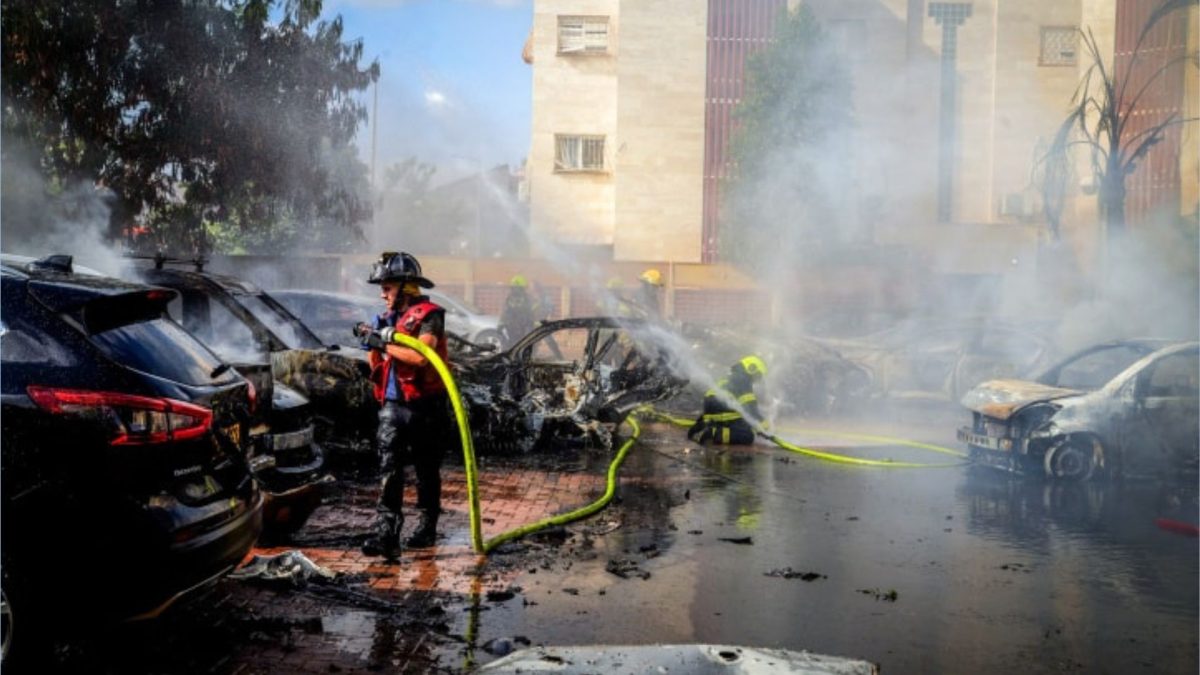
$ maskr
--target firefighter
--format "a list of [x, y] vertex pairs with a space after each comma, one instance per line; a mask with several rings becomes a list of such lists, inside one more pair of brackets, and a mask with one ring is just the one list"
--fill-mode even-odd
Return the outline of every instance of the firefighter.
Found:
[[[731, 366], [729, 376], [718, 381], [716, 387], [706, 392], [702, 413], [688, 431], [688, 438], [699, 443], [748, 445], [754, 442], [756, 427], [765, 426], [763, 416], [759, 409], [753, 386], [766, 375], [766, 365], [760, 357], [750, 354]], [[749, 422], [743, 415], [739, 408], [749, 417]]]
[[447, 354], [443, 308], [433, 303], [420, 290], [434, 287], [434, 283], [425, 277], [416, 258], [405, 252], [384, 252], [371, 271], [368, 282], [380, 285], [385, 310], [375, 317], [372, 324], [361, 324], [355, 329], [368, 350], [375, 396], [381, 405], [376, 443], [379, 456], [382, 488], [376, 508], [377, 513], [373, 536], [361, 547], [365, 554], [395, 560], [401, 552], [400, 534], [403, 523], [402, 506], [405, 464], [413, 463], [417, 482], [417, 507], [420, 517], [418, 525], [405, 543], [410, 549], [434, 546], [440, 509], [441, 486], [440, 471], [448, 439], [453, 437], [450, 421], [447, 390], [432, 364], [418, 352], [395, 342], [392, 335], [400, 333], [413, 337], [427, 345], [445, 361]]
[[499, 327], [503, 341], [503, 348], [507, 349], [531, 331], [536, 325], [534, 301], [528, 292], [528, 283], [525, 277], [521, 275], [514, 275], [509, 282], [509, 291], [499, 321]]
[[663, 280], [660, 270], [650, 267], [639, 276], [639, 286], [636, 297], [632, 301], [644, 318], [648, 320], [662, 320], [660, 296], [663, 285]]

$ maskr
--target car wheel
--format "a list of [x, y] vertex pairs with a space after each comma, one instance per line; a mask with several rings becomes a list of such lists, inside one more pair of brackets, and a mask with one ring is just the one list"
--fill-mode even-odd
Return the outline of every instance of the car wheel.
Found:
[[1092, 476], [1102, 456], [1099, 443], [1092, 440], [1075, 438], [1062, 441], [1051, 448], [1044, 456], [1044, 467], [1047, 475], [1056, 479], [1077, 482], [1086, 481]]
[[475, 336], [473, 343], [484, 346], [491, 346], [494, 352], [500, 352], [502, 340], [499, 332], [490, 329], [482, 331]]

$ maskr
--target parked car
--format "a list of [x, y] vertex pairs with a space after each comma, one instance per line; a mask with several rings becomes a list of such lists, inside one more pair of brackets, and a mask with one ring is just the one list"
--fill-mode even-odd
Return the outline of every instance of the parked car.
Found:
[[595, 318], [572, 318], [542, 323], [512, 347], [500, 354], [461, 356], [450, 361], [460, 390], [468, 406], [474, 441], [481, 453], [527, 452], [556, 443], [581, 442], [609, 446], [617, 428], [630, 412], [641, 405], [669, 398], [680, 391], [687, 381], [678, 375], [668, 349], [649, 339], [643, 322], [599, 317]]
[[[382, 309], [381, 300], [360, 295], [309, 290], [276, 290], [271, 292], [272, 296], [310, 327], [324, 342], [357, 349], [360, 341], [351, 334], [351, 326], [379, 313]], [[425, 291], [432, 301], [445, 309], [446, 331], [470, 343], [498, 350], [501, 342], [497, 317], [485, 314], [466, 302], [431, 288]]]
[[1087, 480], [1099, 470], [1114, 475], [1145, 470], [1195, 470], [1200, 456], [1200, 343], [1135, 338], [1096, 345], [1073, 355], [1045, 370], [1034, 381], [1002, 380], [989, 381], [968, 392], [961, 403], [973, 412], [972, 423], [959, 429], [958, 438], [966, 444], [977, 461], [1021, 473], [1045, 475], [1066, 480]]
[[[378, 406], [373, 397], [365, 353], [358, 349], [342, 349], [335, 345], [327, 345], [270, 294], [243, 280], [203, 271], [197, 261], [177, 261], [160, 257], [155, 259], [153, 267], [137, 267], [131, 272], [138, 280], [179, 291], [179, 300], [170, 304], [168, 310], [183, 326], [225, 359], [233, 363], [270, 363], [273, 380], [297, 391], [309, 400], [318, 424], [319, 439], [373, 438]], [[195, 269], [178, 269], [170, 264], [194, 265]]]
[[69, 255], [32, 261], [0, 256], [0, 412], [2, 503], [3, 655], [9, 660], [51, 630], [41, 620], [53, 620], [56, 635], [64, 622], [153, 617], [179, 598], [216, 580], [237, 565], [251, 548], [262, 528], [262, 497], [244, 456], [253, 390], [247, 381], [163, 313], [175, 292], [74, 271]]
[[867, 372], [871, 382], [866, 389], [873, 395], [901, 399], [957, 401], [975, 385], [990, 379], [1028, 377], [1048, 364], [1051, 354], [1051, 342], [1033, 330], [988, 322], [966, 321], [909, 320], [885, 330], [856, 339], [814, 339], [819, 343], [838, 352], [844, 358], [857, 364]]

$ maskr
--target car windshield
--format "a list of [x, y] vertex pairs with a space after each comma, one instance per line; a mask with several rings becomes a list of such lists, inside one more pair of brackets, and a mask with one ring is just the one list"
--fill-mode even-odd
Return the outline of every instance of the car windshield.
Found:
[[1052, 368], [1044, 375], [1038, 378], [1039, 382], [1065, 388], [1089, 391], [1100, 389], [1110, 381], [1144, 356], [1147, 351], [1128, 345], [1120, 345], [1091, 351], [1072, 358]]
[[325, 345], [306, 326], [267, 296], [255, 294], [234, 294], [235, 300], [284, 342], [288, 348], [321, 349]]
[[133, 369], [189, 385], [224, 384], [235, 380], [236, 376], [231, 369], [215, 379], [212, 375], [221, 364], [219, 358], [175, 322], [159, 318], [118, 326], [93, 335], [92, 341], [110, 358]]

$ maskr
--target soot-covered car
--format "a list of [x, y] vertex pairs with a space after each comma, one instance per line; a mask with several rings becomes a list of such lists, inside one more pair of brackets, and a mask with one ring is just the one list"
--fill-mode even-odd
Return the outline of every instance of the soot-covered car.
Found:
[[[200, 261], [175, 261], [158, 257], [153, 267], [142, 267], [132, 271], [140, 281], [177, 290], [180, 298], [169, 306], [170, 315], [230, 363], [270, 363], [274, 381], [295, 389], [310, 401], [322, 432], [339, 438], [372, 437], [378, 408], [373, 396], [365, 352], [325, 345], [305, 324], [267, 293], [248, 282], [228, 276], [202, 271]], [[171, 262], [197, 265], [191, 270], [167, 266]]]
[[163, 313], [174, 292], [73, 271], [69, 256], [56, 256], [34, 263], [0, 258], [3, 315], [0, 330], [0, 405], [2, 501], [4, 653], [12, 658], [50, 632], [43, 620], [54, 620], [56, 632], [64, 622], [153, 616], [178, 598], [231, 570], [250, 549], [262, 528], [262, 498], [244, 455], [251, 394], [248, 382]]
[[604, 318], [572, 318], [543, 323], [505, 352], [493, 355], [463, 356], [451, 360], [458, 385], [470, 410], [473, 437], [481, 452], [523, 452], [543, 447], [552, 442], [583, 442], [609, 446], [617, 426], [638, 406], [674, 396], [686, 382], [676, 374], [668, 351], [650, 338], [648, 327], [642, 322]]
[[1033, 381], [996, 380], [983, 383], [966, 394], [961, 403], [973, 412], [972, 423], [958, 430], [958, 438], [967, 444], [976, 461], [1021, 473], [1038, 474], [1069, 480], [1086, 480], [1099, 471], [1114, 475], [1152, 471], [1195, 471], [1200, 451], [1200, 344], [1150, 339], [1133, 339], [1101, 344], [1083, 350], [1050, 367]]
[[993, 379], [1027, 377], [1049, 364], [1050, 343], [1035, 331], [988, 322], [960, 321], [911, 320], [869, 335], [852, 339], [821, 338], [817, 341], [859, 366], [870, 380], [864, 391], [873, 396], [954, 402], [978, 383]]

